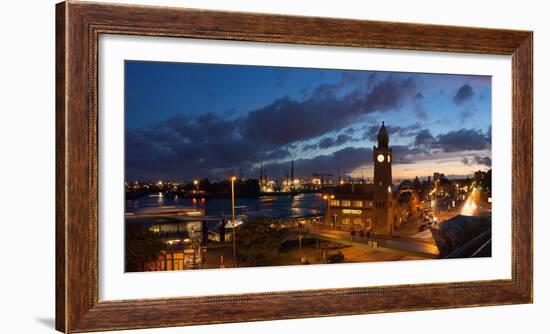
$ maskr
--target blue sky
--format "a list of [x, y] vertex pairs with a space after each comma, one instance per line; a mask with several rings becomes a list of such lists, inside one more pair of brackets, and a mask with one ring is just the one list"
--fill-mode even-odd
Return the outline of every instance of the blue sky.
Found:
[[359, 176], [372, 174], [372, 148], [377, 130], [384, 120], [390, 134], [390, 144], [394, 151], [393, 174], [397, 179], [428, 175], [438, 171], [451, 175], [471, 175], [475, 170], [491, 168], [491, 77], [479, 76], [340, 70], [205, 64], [125, 61], [126, 176], [128, 180], [154, 180], [159, 179], [186, 180], [193, 178], [223, 179], [241, 169], [246, 176], [257, 177], [260, 162], [273, 177], [283, 177], [288, 170], [291, 160], [295, 160], [296, 174], [304, 178], [315, 172], [334, 173], [339, 169], [343, 175]]

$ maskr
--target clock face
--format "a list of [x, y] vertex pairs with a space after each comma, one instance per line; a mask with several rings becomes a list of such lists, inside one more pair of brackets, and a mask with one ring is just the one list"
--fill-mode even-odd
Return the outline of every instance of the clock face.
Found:
[[387, 157], [388, 162], [391, 162], [391, 157], [389, 154]]
[[377, 159], [379, 163], [380, 161], [380, 163], [384, 161], [384, 159], [385, 159], [383, 154], [378, 154]]

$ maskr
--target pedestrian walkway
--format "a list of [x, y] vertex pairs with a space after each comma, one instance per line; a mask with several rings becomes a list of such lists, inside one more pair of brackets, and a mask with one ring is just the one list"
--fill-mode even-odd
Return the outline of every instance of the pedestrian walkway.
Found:
[[356, 246], [384, 248], [389, 250], [402, 252], [408, 254], [429, 258], [437, 258], [439, 255], [439, 251], [436, 245], [431, 240], [425, 239], [420, 239], [399, 237], [395, 238], [389, 237], [362, 237], [357, 235], [353, 236], [347, 231], [336, 230], [313, 225], [308, 225], [309, 233], [319, 237], [319, 238]]

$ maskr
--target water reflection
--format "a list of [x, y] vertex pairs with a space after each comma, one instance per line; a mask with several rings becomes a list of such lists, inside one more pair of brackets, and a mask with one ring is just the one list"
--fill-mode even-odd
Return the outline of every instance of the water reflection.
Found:
[[[323, 215], [326, 204], [318, 194], [311, 193], [309, 194], [300, 194], [293, 196], [266, 196], [255, 198], [237, 198], [235, 204], [244, 213], [253, 216], [257, 216], [262, 215], [277, 218], [296, 216]], [[223, 199], [219, 198], [206, 200], [198, 198], [172, 198], [165, 196], [145, 196], [135, 199], [126, 201], [126, 212], [137, 212], [142, 209], [171, 206], [185, 208], [190, 208], [203, 209], [206, 215], [216, 216], [227, 215], [231, 213], [231, 203], [230, 199]]]

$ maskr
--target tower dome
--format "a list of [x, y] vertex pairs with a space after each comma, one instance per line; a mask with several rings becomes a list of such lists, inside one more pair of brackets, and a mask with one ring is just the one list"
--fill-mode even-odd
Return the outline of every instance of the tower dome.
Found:
[[380, 129], [377, 136], [378, 143], [378, 147], [381, 148], [388, 148], [389, 138], [388, 133], [383, 121]]

